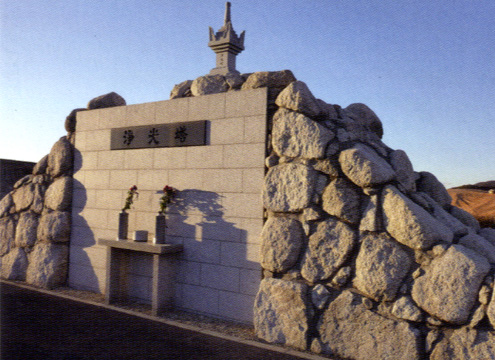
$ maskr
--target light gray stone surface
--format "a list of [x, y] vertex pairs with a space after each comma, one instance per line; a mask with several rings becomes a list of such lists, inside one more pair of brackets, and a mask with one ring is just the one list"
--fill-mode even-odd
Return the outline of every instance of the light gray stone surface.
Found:
[[283, 89], [291, 83], [296, 80], [293, 74], [290, 70], [281, 70], [283, 71], [267, 72], [256, 72], [250, 75], [242, 86], [242, 90], [248, 89], [252, 89], [264, 87]]
[[401, 285], [404, 278], [407, 274], [412, 263], [411, 256], [396, 242], [385, 233], [378, 234], [365, 234], [361, 236], [361, 246], [356, 261], [356, 273], [353, 282], [354, 287], [375, 300], [379, 301], [383, 300], [388, 301], [394, 300], [395, 296]]
[[271, 343], [275, 343], [286, 344], [301, 349], [306, 349], [306, 340], [308, 328], [308, 301], [307, 297], [308, 287], [304, 284], [280, 279], [268, 278], [261, 281], [260, 288], [255, 300], [254, 311], [254, 325], [257, 336]]
[[490, 270], [490, 265], [486, 259], [475, 252], [460, 245], [452, 245], [442, 256], [435, 258], [425, 270], [425, 274], [415, 279], [412, 291], [412, 296], [417, 305], [430, 314], [444, 321], [454, 324], [462, 324], [467, 321], [474, 304], [477, 299], [479, 290], [484, 278]]
[[395, 172], [389, 164], [382, 158], [370, 147], [360, 143], [358, 143], [351, 148], [343, 151], [340, 153], [339, 160], [343, 172], [352, 182], [361, 187], [369, 187], [384, 184], [395, 178]]
[[308, 246], [302, 262], [301, 275], [310, 282], [314, 282], [330, 278], [343, 264], [347, 259], [354, 247], [357, 241], [357, 237], [353, 229], [343, 222], [331, 218], [321, 222], [317, 226], [315, 233], [310, 236]]
[[466, 360], [470, 359], [475, 360], [495, 359], [495, 332], [481, 331], [467, 327], [464, 327], [450, 332], [434, 346], [434, 348], [430, 357], [431, 360]]
[[265, 207], [271, 211], [280, 212], [293, 212], [302, 210], [308, 206], [313, 196], [316, 176], [316, 172], [306, 165], [295, 163], [285, 163], [270, 168], [266, 176], [263, 191], [263, 202]]
[[349, 265], [344, 267], [340, 268], [332, 279], [331, 284], [337, 287], [341, 287], [345, 285], [349, 280], [352, 273], [352, 269]]
[[300, 254], [300, 251], [303, 245], [304, 231], [300, 222], [294, 219], [286, 217], [271, 217], [266, 222], [263, 228], [261, 236], [262, 240], [260, 258], [260, 262], [264, 269], [274, 272], [285, 272], [292, 268], [296, 263]]
[[187, 94], [191, 94], [191, 86], [193, 81], [191, 80], [187, 80], [175, 85], [170, 94], [170, 99], [181, 98], [187, 96]]
[[445, 187], [436, 177], [436, 176], [428, 172], [419, 172], [420, 177], [417, 181], [416, 185], [418, 190], [426, 193], [438, 203], [442, 206], [447, 206], [451, 204], [452, 200]]
[[29, 257], [29, 265], [26, 274], [26, 282], [30, 284], [44, 288], [52, 288], [63, 285], [67, 276], [68, 258], [68, 246], [65, 244], [59, 244], [40, 242], [35, 245], [33, 250]]
[[291, 110], [301, 113], [311, 118], [317, 117], [321, 112], [319, 104], [305, 83], [301, 81], [294, 81], [285, 88], [278, 96], [276, 100], [276, 105]]
[[29, 208], [33, 202], [35, 185], [31, 183], [29, 183], [14, 190], [12, 194], [13, 200], [15, 207], [16, 212], [20, 212]]
[[339, 167], [338, 163], [331, 161], [333, 160], [327, 159], [318, 159], [320, 160], [315, 160], [313, 166], [314, 169], [328, 175], [332, 178], [338, 177], [339, 175]]
[[225, 80], [225, 76], [221, 75], [208, 75], [199, 77], [193, 81], [190, 88], [193, 96], [198, 96], [219, 93], [228, 91], [228, 85]]
[[473, 233], [471, 233], [459, 239], [459, 244], [464, 246], [475, 251], [479, 254], [486, 258], [490, 263], [495, 264], [495, 247], [487, 240], [483, 237]]
[[381, 121], [378, 117], [367, 105], [360, 103], [354, 103], [347, 106], [345, 110], [351, 113], [353, 118], [357, 120], [367, 127], [371, 131], [377, 135], [380, 139], [383, 135], [383, 127]]
[[387, 231], [399, 242], [413, 249], [426, 249], [441, 241], [449, 243], [453, 240], [453, 232], [437, 220], [420, 206], [415, 203], [399, 191], [394, 186], [388, 185], [383, 192], [383, 200], [384, 224]]
[[358, 360], [379, 359], [408, 359], [413, 360], [420, 359], [420, 353], [417, 344], [420, 333], [405, 322], [399, 322], [385, 318], [369, 310], [362, 304], [360, 296], [346, 290], [341, 293], [329, 306], [322, 316], [318, 325], [323, 353], [340, 356], [346, 358]]
[[416, 190], [416, 178], [417, 176], [413, 169], [413, 166], [409, 158], [406, 153], [402, 150], [394, 150], [390, 155], [390, 163], [395, 171], [396, 173], [396, 177], [399, 182], [404, 188], [408, 192], [412, 192]]
[[361, 218], [361, 190], [351, 183], [343, 178], [338, 178], [330, 182], [330, 183], [325, 189], [322, 196], [322, 207], [325, 212], [347, 222], [354, 224], [358, 223]]
[[88, 110], [105, 108], [117, 106], [122, 106], [126, 105], [126, 100], [118, 94], [114, 92], [110, 92], [110, 93], [99, 96], [90, 100], [87, 106]]
[[11, 280], [24, 281], [26, 277], [26, 271], [28, 264], [28, 260], [25, 251], [21, 248], [13, 248], [10, 252], [2, 257], [1, 262], [1, 269], [0, 273], [2, 278], [7, 280]]
[[0, 256], [2, 256], [9, 252], [14, 246], [15, 241], [15, 237], [16, 223], [13, 217], [5, 217], [0, 220]]
[[418, 322], [422, 321], [424, 317], [420, 309], [416, 305], [412, 299], [408, 296], [401, 296], [398, 300], [394, 302], [391, 313], [395, 316], [400, 319]]
[[71, 225], [71, 217], [69, 212], [53, 211], [54, 212], [44, 214], [40, 217], [37, 234], [38, 240], [44, 242], [65, 242], [69, 241], [70, 237]]
[[23, 212], [20, 216], [17, 224], [15, 240], [15, 245], [18, 247], [32, 247], [35, 243], [37, 239], [37, 232], [38, 220], [39, 216], [33, 212], [26, 211], [28, 212]]
[[302, 114], [284, 109], [279, 109], [274, 116], [273, 120], [272, 139], [273, 148], [279, 156], [298, 157], [308, 159], [324, 157], [327, 145], [334, 136], [333, 132]]
[[45, 202], [45, 206], [52, 210], [65, 211], [69, 210], [71, 205], [72, 195], [72, 177], [68, 176], [64, 176], [58, 178], [50, 185], [46, 191]]
[[64, 175], [71, 175], [72, 171], [73, 152], [72, 147], [68, 139], [64, 136], [59, 139], [53, 146], [49, 154], [48, 161], [48, 166], [47, 171], [52, 177], [56, 177]]

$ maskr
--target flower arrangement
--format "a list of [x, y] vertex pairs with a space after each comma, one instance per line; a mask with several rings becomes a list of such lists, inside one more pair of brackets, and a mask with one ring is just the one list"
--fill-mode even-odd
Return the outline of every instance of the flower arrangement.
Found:
[[129, 209], [133, 203], [135, 194], [137, 199], [139, 194], [137, 191], [138, 189], [136, 185], [134, 185], [128, 190], [127, 195], [127, 196], [124, 207], [122, 208], [122, 212], [124, 212]]
[[159, 214], [164, 214], [167, 208], [168, 204], [170, 204], [176, 195], [177, 191], [176, 189], [170, 186], [166, 185], [163, 189], [163, 195], [160, 200], [160, 209]]

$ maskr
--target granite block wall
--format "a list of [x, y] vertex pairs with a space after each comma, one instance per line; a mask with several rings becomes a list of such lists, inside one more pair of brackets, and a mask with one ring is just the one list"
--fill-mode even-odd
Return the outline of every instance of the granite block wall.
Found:
[[[118, 214], [123, 206], [128, 188], [135, 184], [140, 195], [129, 212], [129, 235], [136, 230], [147, 230], [153, 238], [155, 216], [159, 209], [160, 190], [167, 184], [179, 190], [176, 200], [167, 211], [167, 242], [184, 244], [184, 251], [179, 260], [176, 296], [176, 307], [245, 322], [252, 322], [252, 307], [261, 276], [259, 261], [259, 237], [263, 224], [263, 210], [261, 192], [264, 176], [264, 168], [267, 107], [267, 88], [261, 88], [157, 102], [77, 112], [77, 129], [75, 137], [74, 183], [69, 275], [69, 286], [103, 293], [105, 286], [106, 248], [97, 244], [99, 238], [116, 239]], [[208, 120], [207, 145], [203, 146], [110, 150], [110, 134], [112, 128], [188, 121]], [[151, 274], [151, 258], [139, 255], [130, 263], [130, 296], [137, 300], [150, 302]]]

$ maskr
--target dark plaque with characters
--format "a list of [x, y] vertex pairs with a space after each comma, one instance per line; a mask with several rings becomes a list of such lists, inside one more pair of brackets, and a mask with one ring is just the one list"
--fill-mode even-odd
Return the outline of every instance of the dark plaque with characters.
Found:
[[192, 146], [207, 145], [207, 120], [200, 121], [182, 122], [163, 124], [116, 128], [111, 129], [111, 150], [150, 148], [163, 147]]

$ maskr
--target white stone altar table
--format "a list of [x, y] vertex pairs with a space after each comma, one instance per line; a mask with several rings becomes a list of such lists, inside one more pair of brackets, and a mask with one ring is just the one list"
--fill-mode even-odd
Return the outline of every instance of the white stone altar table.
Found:
[[183, 251], [183, 245], [179, 244], [155, 244], [144, 242], [137, 242], [130, 240], [119, 240], [99, 239], [97, 244], [107, 246], [106, 291], [105, 290], [106, 303], [110, 304], [117, 301], [124, 301], [128, 299], [128, 290], [129, 286], [128, 275], [129, 261], [135, 252], [148, 254], [153, 257], [152, 278], [152, 295], [151, 302], [153, 315], [157, 315], [162, 311], [173, 308], [175, 292], [175, 265], [177, 254]]

